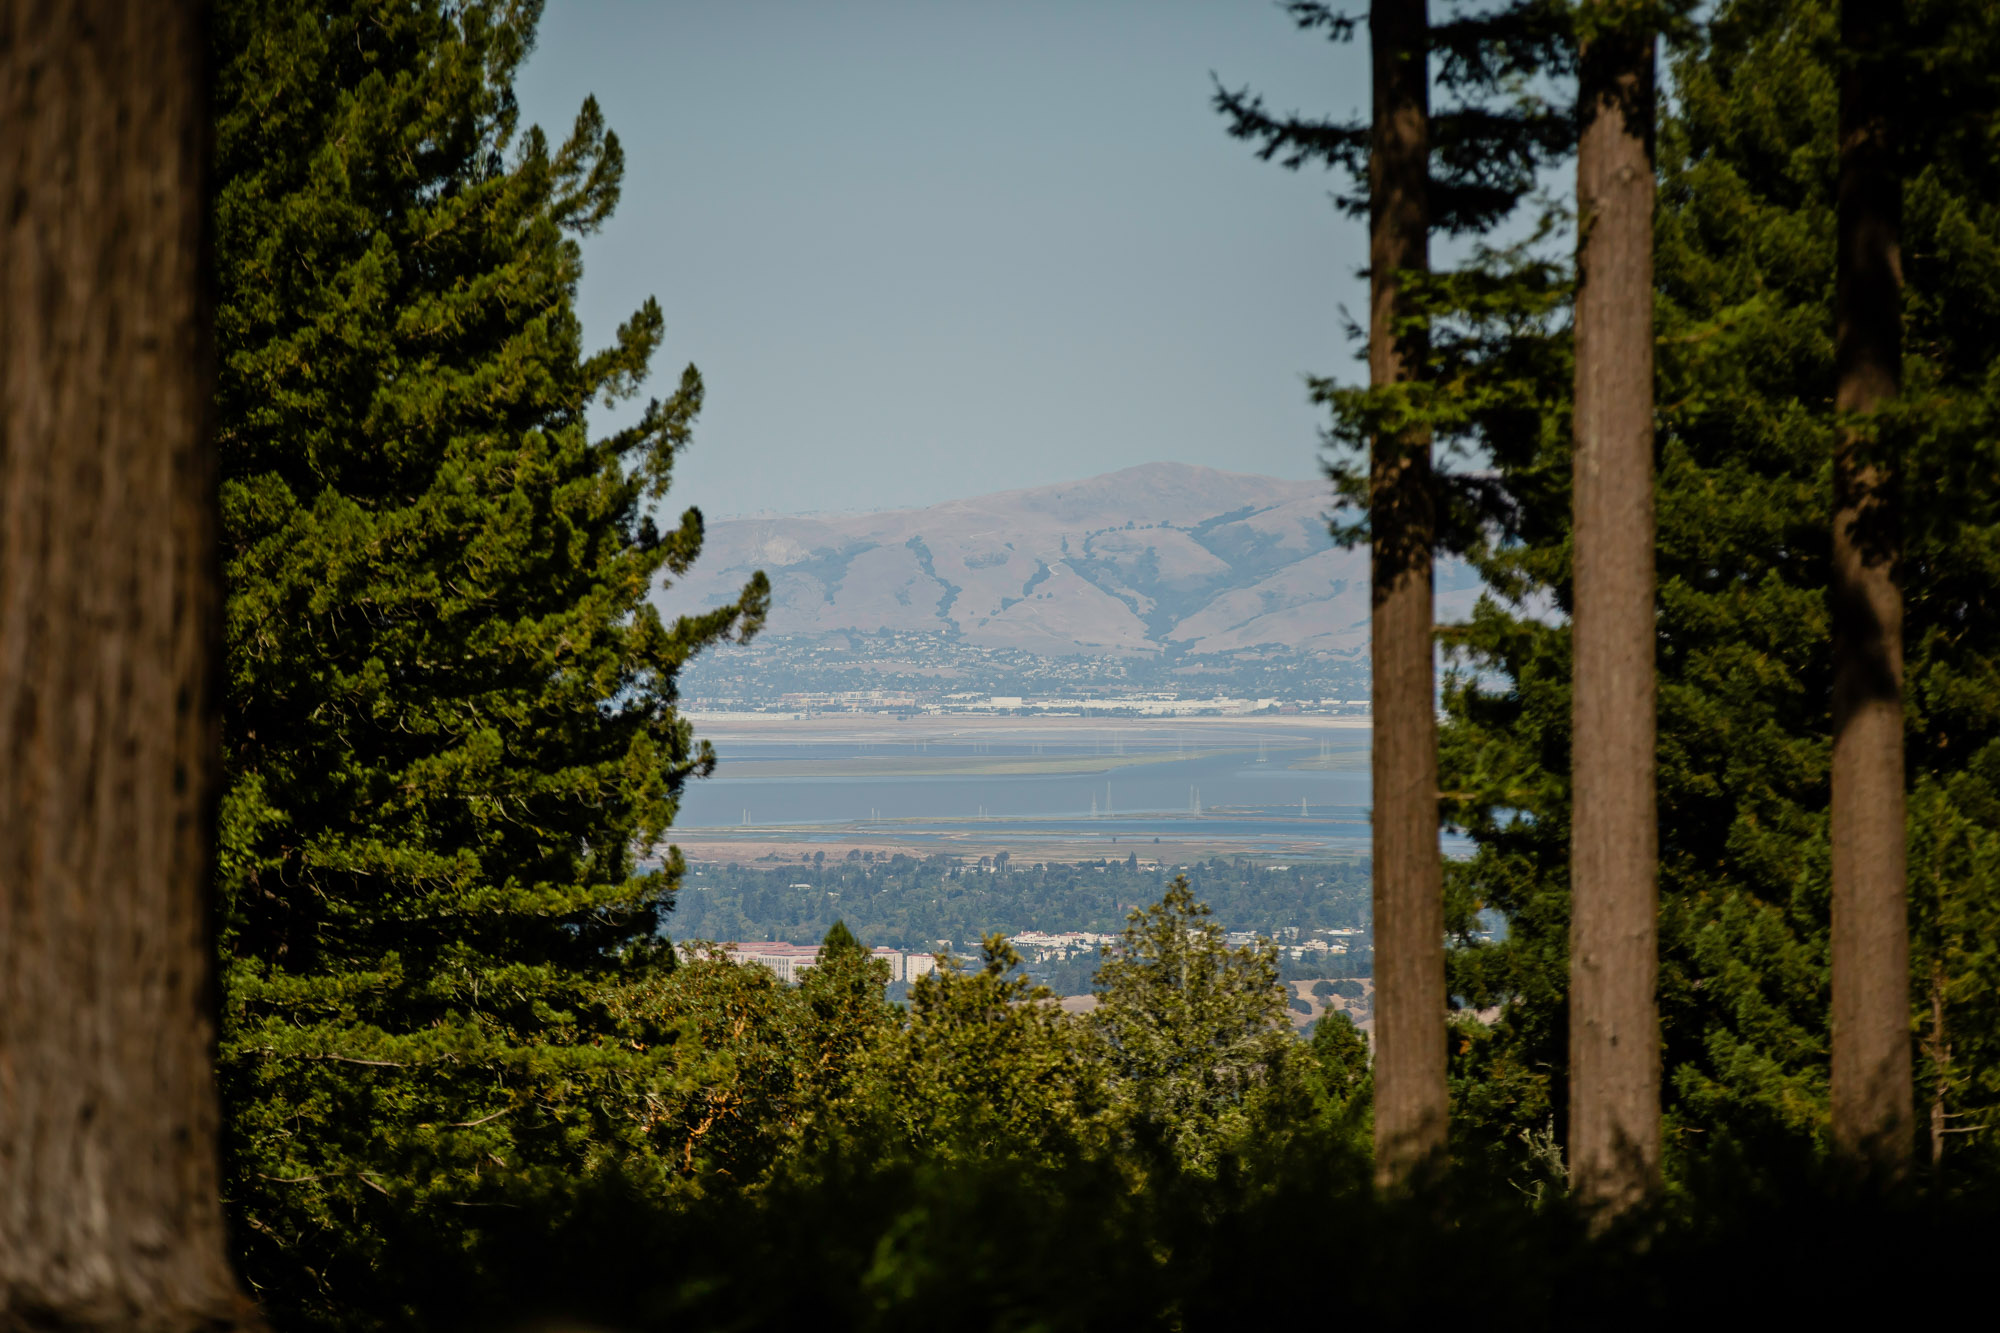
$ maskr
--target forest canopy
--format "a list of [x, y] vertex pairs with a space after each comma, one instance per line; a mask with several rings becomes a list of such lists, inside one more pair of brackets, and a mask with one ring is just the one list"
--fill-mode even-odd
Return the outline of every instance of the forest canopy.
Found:
[[[280, 1327], [422, 1329], [562, 1313], [619, 1327], [910, 1326], [948, 1304], [989, 1327], [1228, 1327], [1310, 1306], [1401, 1324], [1480, 1311], [1500, 1326], [1600, 1325], [1613, 1292], [1636, 1323], [1674, 1321], [1795, 1261], [1846, 1274], [1848, 1298], [1898, 1291], [1905, 1258], [1964, 1263], [2000, 1197], [2000, 337], [2000, 24], [1967, 0], [1910, 3], [1897, 32], [1903, 390], [1866, 428], [1902, 480], [1909, 996], [1918, 1171], [1873, 1194], [1837, 1170], [1831, 1098], [1833, 660], [1828, 557], [1838, 441], [1859, 429], [1836, 405], [1841, 82], [1853, 63], [1833, 0], [1728, 0], [1709, 6], [1456, 5], [1420, 38], [1436, 130], [1419, 154], [1433, 229], [1469, 243], [1456, 267], [1399, 269], [1409, 377], [1366, 388], [1319, 379], [1342, 540], [1382, 538], [1380, 441], [1436, 451], [1424, 547], [1463, 555], [1488, 589], [1467, 623], [1437, 629], [1450, 665], [1436, 747], [1436, 820], [1469, 836], [1473, 854], [1443, 867], [1444, 988], [1431, 1039], [1447, 1061], [1448, 1159], [1384, 1192], [1373, 1184], [1378, 1050], [1338, 1012], [1295, 1035], [1272, 944], [1231, 945], [1221, 924], [1358, 925], [1358, 866], [1280, 878], [1231, 866], [978, 873], [915, 864], [814, 866], [811, 902], [739, 873], [700, 899], [669, 839], [681, 792], [717, 762], [678, 709], [678, 674], [705, 647], [758, 632], [770, 600], [761, 574], [718, 610], [667, 621], [652, 596], [701, 556], [703, 515], [663, 508], [706, 392], [694, 366], [646, 398], [670, 308], [642, 299], [605, 348], [587, 348], [576, 309], [583, 245], [617, 207], [626, 158], [594, 99], [556, 136], [522, 122], [513, 87], [541, 17], [530, 0], [219, 0], [212, 29], [215, 283], [224, 629], [219, 953], [225, 1195], [243, 1273]], [[1661, 50], [1651, 250], [1660, 1188], [1613, 1227], [1570, 1210], [1575, 475], [1577, 219], [1541, 186], [1575, 154], [1578, 65], [1606, 8]], [[1116, 940], [1095, 968], [1096, 1008], [1076, 1014], [1033, 984], [1000, 934], [890, 1000], [869, 947], [984, 934], [1003, 892], [1017, 930], [1062, 894]], [[1229, 129], [1281, 164], [1345, 172], [1347, 211], [1369, 213], [1370, 127], [1271, 114], [1253, 94], [1219, 92]], [[796, 987], [692, 943], [760, 931], [822, 939], [819, 962]], [[1355, 37], [1359, 16], [1290, 4], [1304, 42]], [[594, 433], [591, 406], [640, 398], [630, 426]], [[1321, 1257], [1347, 1259], [1355, 1276], [1330, 1289]]]

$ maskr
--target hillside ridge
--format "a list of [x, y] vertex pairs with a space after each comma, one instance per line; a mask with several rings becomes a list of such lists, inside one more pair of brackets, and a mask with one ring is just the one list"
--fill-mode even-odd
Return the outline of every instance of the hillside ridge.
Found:
[[[1335, 548], [1326, 526], [1332, 498], [1324, 481], [1270, 478], [1181, 463], [1151, 463], [1084, 479], [869, 514], [769, 516], [725, 520], [710, 526], [701, 560], [658, 601], [668, 616], [696, 612], [732, 599], [752, 572], [762, 568], [773, 581], [773, 602], [767, 633], [774, 636], [936, 635], [971, 646], [1047, 656], [1173, 657], [1286, 656], [1351, 658], [1366, 649], [1368, 626], [1367, 552]], [[1462, 567], [1440, 567], [1440, 613], [1469, 602], [1470, 578]]]

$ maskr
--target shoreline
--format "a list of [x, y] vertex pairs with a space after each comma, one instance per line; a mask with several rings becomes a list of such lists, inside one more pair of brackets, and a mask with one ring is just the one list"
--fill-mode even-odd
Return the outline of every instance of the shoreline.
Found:
[[920, 714], [907, 718], [887, 713], [792, 714], [682, 711], [679, 716], [695, 726], [698, 734], [712, 740], [724, 738], [763, 739], [780, 732], [790, 736], [899, 740], [922, 736], [926, 741], [957, 734], [968, 735], [1115, 732], [1123, 736], [1157, 734], [1170, 740], [1175, 733], [1264, 731], [1269, 733], [1371, 732], [1373, 716], [1340, 714], [1276, 714], [1173, 716], [1121, 716], [1113, 714]]

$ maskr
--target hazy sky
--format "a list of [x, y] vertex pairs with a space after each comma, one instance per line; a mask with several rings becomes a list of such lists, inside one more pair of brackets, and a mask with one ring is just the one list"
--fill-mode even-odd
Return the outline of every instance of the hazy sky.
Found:
[[1305, 372], [1356, 373], [1340, 307], [1361, 313], [1365, 233], [1330, 204], [1331, 176], [1260, 163], [1209, 107], [1211, 69], [1231, 86], [1254, 85], [1279, 109], [1357, 114], [1367, 100], [1366, 51], [1298, 32], [1270, 0], [704, 0], [550, 0], [538, 47], [518, 86], [525, 114], [560, 141], [584, 95], [595, 92], [625, 148], [628, 172], [620, 211], [586, 246], [581, 314], [598, 343], [650, 293], [662, 301], [669, 329], [655, 384], [663, 388], [689, 359], [704, 373], [709, 401], [671, 501], [700, 504], [710, 515], [910, 506], [1169, 459], [1289, 477], [1316, 476], [1318, 415], [1305, 401]]

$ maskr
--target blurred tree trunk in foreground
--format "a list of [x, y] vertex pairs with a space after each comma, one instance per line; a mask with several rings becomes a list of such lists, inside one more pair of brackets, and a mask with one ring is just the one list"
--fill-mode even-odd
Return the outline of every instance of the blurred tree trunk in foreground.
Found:
[[184, 0], [0, 0], [0, 196], [7, 200], [0, 292], [0, 1180], [0, 1325], [37, 1328], [218, 1329], [257, 1322], [229, 1267], [218, 1187], [210, 889], [216, 762], [216, 486], [209, 432], [209, 314], [202, 290], [204, 99], [201, 6]]

